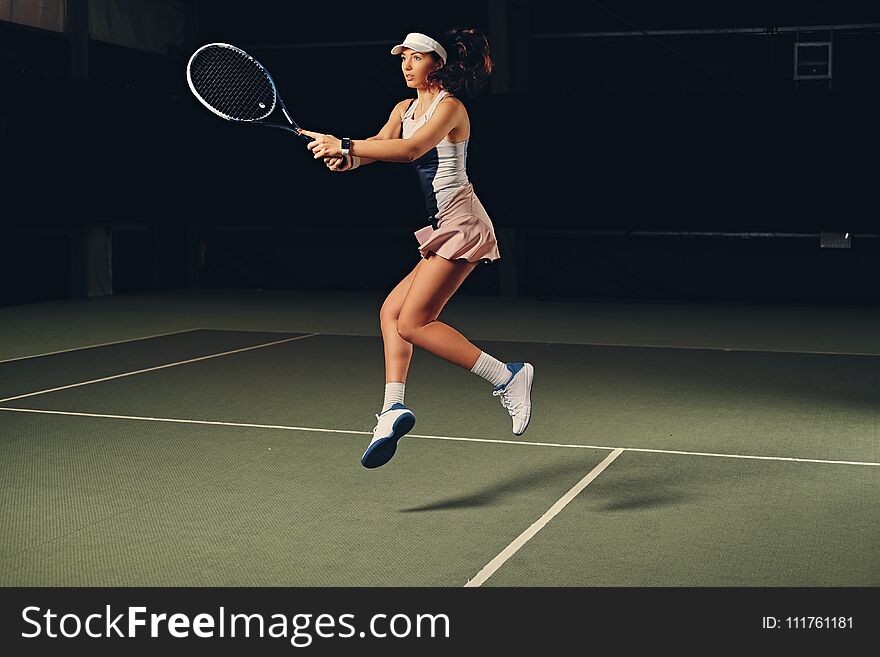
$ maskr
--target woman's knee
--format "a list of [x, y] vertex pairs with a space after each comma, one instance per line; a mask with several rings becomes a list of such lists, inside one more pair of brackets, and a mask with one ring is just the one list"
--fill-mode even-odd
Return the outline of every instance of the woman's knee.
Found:
[[383, 325], [390, 323], [396, 323], [399, 316], [402, 304], [395, 299], [393, 295], [389, 295], [385, 300], [382, 305], [379, 312], [380, 322]]
[[382, 325], [389, 323], [396, 323], [400, 314], [409, 289], [422, 262], [425, 261], [421, 261], [386, 297], [380, 309], [380, 321]]
[[399, 317], [397, 321], [397, 332], [400, 337], [407, 342], [414, 344], [419, 330], [424, 326], [423, 322], [416, 321], [405, 317]]

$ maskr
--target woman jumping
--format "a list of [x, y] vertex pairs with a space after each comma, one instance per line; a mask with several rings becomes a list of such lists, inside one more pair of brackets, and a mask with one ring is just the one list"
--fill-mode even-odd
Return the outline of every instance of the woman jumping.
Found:
[[458, 331], [437, 319], [442, 309], [478, 263], [500, 259], [492, 223], [469, 182], [465, 165], [471, 123], [464, 105], [453, 94], [473, 95], [487, 81], [492, 66], [486, 37], [475, 29], [449, 31], [444, 37], [445, 46], [425, 34], [411, 33], [390, 51], [399, 57], [407, 88], [416, 90], [417, 98], [403, 100], [394, 107], [385, 126], [372, 138], [357, 140], [303, 130], [313, 140], [307, 145], [316, 159], [323, 158], [329, 170], [344, 172], [375, 161], [410, 163], [416, 168], [432, 223], [415, 232], [422, 260], [386, 297], [379, 315], [384, 344], [385, 384], [384, 401], [372, 439], [360, 461], [366, 468], [378, 468], [394, 456], [398, 441], [414, 427], [415, 415], [404, 404], [405, 385], [414, 344], [489, 381], [513, 420], [513, 434], [523, 435], [530, 421], [534, 366], [523, 362], [504, 363], [477, 348]]

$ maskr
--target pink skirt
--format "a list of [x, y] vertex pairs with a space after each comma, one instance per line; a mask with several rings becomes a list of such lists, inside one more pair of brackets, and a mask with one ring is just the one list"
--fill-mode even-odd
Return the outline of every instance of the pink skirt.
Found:
[[493, 225], [484, 208], [475, 194], [472, 185], [468, 183], [455, 192], [450, 202], [440, 211], [435, 219], [438, 228], [434, 229], [432, 225], [425, 226], [414, 233], [419, 244], [418, 248], [423, 259], [432, 252], [448, 260], [464, 259], [470, 262], [491, 262], [500, 258]]

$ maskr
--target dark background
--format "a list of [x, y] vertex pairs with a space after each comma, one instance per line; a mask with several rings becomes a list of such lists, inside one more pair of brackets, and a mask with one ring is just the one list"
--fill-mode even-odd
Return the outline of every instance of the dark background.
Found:
[[[880, 4], [873, 2], [652, 2], [645, 0], [400, 3], [167, 0], [183, 10], [179, 40], [160, 53], [89, 39], [86, 74], [78, 73], [71, 35], [0, 22], [0, 305], [96, 295], [83, 278], [95, 254], [84, 239], [96, 227], [112, 235], [112, 294], [122, 294], [188, 287], [335, 290], [388, 290], [419, 261], [412, 232], [426, 223], [420, 192], [408, 166], [379, 163], [348, 175], [330, 174], [288, 133], [226, 123], [199, 106], [186, 87], [184, 68], [190, 52], [203, 43], [220, 40], [241, 46], [268, 67], [296, 121], [308, 129], [360, 138], [376, 133], [395, 103], [408, 95], [389, 49], [409, 31], [433, 32], [456, 24], [486, 31], [496, 60], [495, 76], [481, 96], [467, 103], [473, 120], [468, 172], [500, 235], [502, 261], [476, 269], [462, 293], [547, 298], [876, 305], [880, 299], [875, 282], [880, 245], [876, 202], [880, 104]], [[831, 79], [794, 80], [795, 43], [832, 40]], [[851, 248], [822, 248], [822, 233], [850, 234]]]

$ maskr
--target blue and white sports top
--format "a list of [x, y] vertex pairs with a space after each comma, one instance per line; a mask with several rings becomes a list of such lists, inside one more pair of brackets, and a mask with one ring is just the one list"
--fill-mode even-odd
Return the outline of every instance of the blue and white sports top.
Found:
[[[425, 198], [426, 206], [431, 217], [436, 217], [444, 208], [458, 189], [469, 183], [466, 171], [466, 161], [468, 140], [453, 143], [444, 138], [435, 147], [413, 162]], [[417, 119], [412, 118], [418, 103], [418, 99], [410, 105], [403, 117], [402, 130], [402, 138], [407, 139], [430, 119], [437, 105], [449, 93], [442, 89], [424, 115]]]

